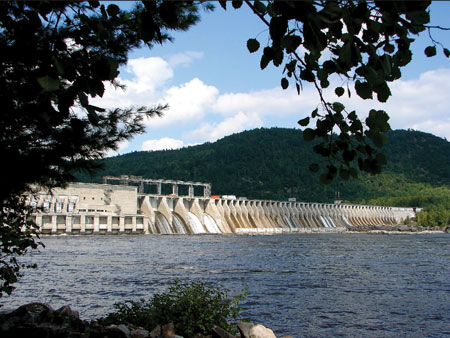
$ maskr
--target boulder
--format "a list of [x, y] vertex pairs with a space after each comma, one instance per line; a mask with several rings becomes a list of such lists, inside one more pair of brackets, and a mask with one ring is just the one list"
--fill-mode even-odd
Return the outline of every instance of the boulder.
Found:
[[124, 325], [123, 324], [119, 325], [111, 325], [107, 327], [106, 328], [106, 333], [108, 338], [131, 338], [131, 334], [130, 330]]
[[132, 330], [130, 336], [131, 334], [131, 338], [146, 338], [151, 337], [149, 332], [147, 330], [141, 329], [134, 329], [136, 330]]
[[162, 326], [158, 325], [149, 333], [150, 338], [157, 338], [161, 337], [161, 327]]
[[249, 333], [250, 329], [254, 326], [254, 324], [250, 322], [246, 322], [240, 321], [237, 325], [241, 335], [241, 337], [246, 338], [250, 338]]
[[276, 338], [275, 334], [274, 333], [271, 329], [267, 328], [264, 326], [260, 324], [259, 324], [252, 326], [250, 330], [249, 331], [249, 338]]
[[214, 338], [236, 338], [235, 336], [229, 333], [220, 327], [216, 326], [214, 326], [211, 332], [211, 337]]
[[162, 326], [161, 330], [161, 334], [163, 338], [174, 338], [175, 334], [174, 323], [169, 323], [163, 326]]

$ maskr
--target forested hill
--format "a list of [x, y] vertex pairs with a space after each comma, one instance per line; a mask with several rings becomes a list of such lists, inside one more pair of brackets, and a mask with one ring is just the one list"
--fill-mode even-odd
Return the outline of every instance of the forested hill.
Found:
[[301, 131], [294, 129], [273, 128], [269, 129], [260, 128], [228, 136], [215, 142], [175, 150], [148, 152], [135, 152], [103, 160], [104, 169], [98, 172], [94, 178], [86, 174], [78, 174], [79, 181], [101, 182], [101, 176], [106, 175], [118, 176], [122, 174], [142, 176], [148, 178], [159, 178], [211, 182], [213, 194], [229, 194], [251, 198], [284, 200], [290, 197], [296, 197], [298, 201], [330, 202], [337, 198], [338, 191], [340, 199], [355, 203], [368, 202], [387, 203], [405, 205], [419, 205], [424, 202], [416, 199], [428, 194], [432, 196], [436, 190], [446, 194], [450, 192], [450, 142], [424, 132], [398, 130], [388, 133], [389, 141], [383, 150], [388, 158], [389, 164], [382, 174], [374, 176], [363, 175], [357, 180], [337, 181], [330, 185], [324, 185], [319, 182], [318, 176], [308, 170], [309, 163], [322, 161], [311, 151], [312, 144], [303, 140]]

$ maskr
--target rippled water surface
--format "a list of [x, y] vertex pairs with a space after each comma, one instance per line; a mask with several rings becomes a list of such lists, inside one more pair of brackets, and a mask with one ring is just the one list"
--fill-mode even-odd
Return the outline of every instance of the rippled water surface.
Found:
[[450, 235], [376, 235], [354, 234], [307, 234], [303, 235], [249, 236], [73, 236], [44, 238], [46, 248], [31, 254], [26, 260], [39, 264], [37, 270], [28, 270], [12, 296], [1, 301], [7, 309], [33, 301], [47, 302], [55, 308], [68, 304], [80, 312], [82, 318], [96, 318], [111, 311], [115, 302], [150, 297], [153, 293], [165, 291], [174, 278], [193, 280], [207, 280], [224, 286], [236, 295], [246, 285], [249, 289], [243, 304], [242, 316], [272, 328], [278, 336], [289, 335], [296, 337], [435, 337], [450, 336]]

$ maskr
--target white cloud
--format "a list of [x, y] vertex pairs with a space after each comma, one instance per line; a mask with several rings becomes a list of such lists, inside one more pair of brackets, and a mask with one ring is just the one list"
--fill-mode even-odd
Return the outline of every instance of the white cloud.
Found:
[[350, 109], [354, 109], [359, 113], [360, 117], [365, 117], [370, 109], [384, 109], [390, 116], [390, 124], [393, 129], [406, 129], [410, 128], [432, 133], [442, 137], [450, 138], [450, 129], [443, 126], [448, 126], [450, 113], [450, 102], [447, 95], [450, 91], [450, 69], [439, 69], [422, 73], [417, 79], [407, 80], [399, 80], [390, 84], [392, 95], [385, 104], [381, 103], [375, 100], [361, 100], [354, 92], [351, 99], [346, 98], [341, 101]]
[[225, 114], [234, 114], [238, 111], [251, 111], [263, 115], [270, 115], [277, 116], [281, 115], [302, 114], [303, 111], [311, 111], [318, 104], [318, 97], [316, 92], [311, 88], [307, 88], [298, 95], [295, 89], [282, 90], [281, 88], [275, 88], [271, 89], [246, 93], [229, 93], [221, 95], [214, 105], [214, 109], [219, 112]]
[[172, 138], [165, 137], [157, 140], [148, 140], [142, 143], [142, 150], [147, 151], [165, 150], [170, 149], [177, 149], [183, 147], [184, 143], [183, 141], [174, 139]]
[[127, 64], [127, 72], [134, 73], [135, 79], [122, 81], [127, 87], [129, 91], [133, 91], [137, 93], [153, 93], [155, 89], [165, 83], [169, 79], [173, 77], [173, 71], [168, 62], [159, 57], [152, 57], [146, 58], [140, 57], [142, 58], [130, 59]]
[[240, 112], [233, 116], [227, 118], [219, 123], [204, 123], [197, 129], [190, 133], [190, 137], [203, 140], [212, 142], [223, 137], [231, 134], [236, 133], [249, 129], [260, 127], [264, 124], [256, 113], [247, 114]]
[[181, 66], [186, 67], [190, 65], [194, 60], [203, 58], [204, 54], [203, 52], [191, 51], [185, 51], [187, 52], [170, 55], [168, 58], [168, 62], [171, 67]]
[[172, 87], [167, 90], [164, 97], [160, 101], [160, 103], [169, 103], [169, 108], [166, 112], [164, 117], [160, 119], [149, 119], [146, 124], [151, 127], [156, 127], [165, 126], [180, 122], [189, 122], [195, 120], [199, 120], [204, 117], [205, 110], [209, 108], [216, 100], [218, 93], [217, 87], [205, 85], [202, 81], [197, 78], [195, 78], [190, 81], [179, 86]]
[[97, 97], [91, 100], [93, 104], [105, 108], [124, 108], [132, 106], [153, 106], [162, 95], [158, 91], [167, 81], [173, 77], [173, 71], [167, 62], [161, 58], [157, 57], [144, 58], [130, 59], [127, 65], [126, 72], [133, 74], [134, 76], [131, 80], [127, 80], [122, 77], [117, 78], [120, 83], [126, 86], [125, 90], [118, 88], [117, 89], [107, 82], [105, 82], [105, 92], [102, 98]]

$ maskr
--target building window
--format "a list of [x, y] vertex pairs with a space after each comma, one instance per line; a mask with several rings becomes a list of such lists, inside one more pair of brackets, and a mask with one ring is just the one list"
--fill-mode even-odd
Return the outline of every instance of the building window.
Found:
[[56, 212], [60, 213], [61, 211], [62, 213], [63, 203], [64, 202], [60, 202], [60, 201], [56, 203]]
[[74, 202], [69, 202], [71, 203], [68, 203], [67, 207], [67, 211], [69, 212], [73, 212], [75, 204]]

